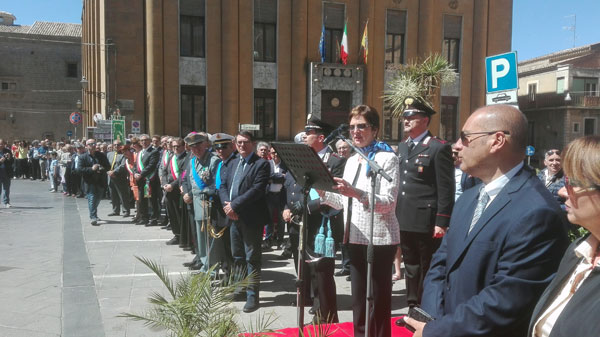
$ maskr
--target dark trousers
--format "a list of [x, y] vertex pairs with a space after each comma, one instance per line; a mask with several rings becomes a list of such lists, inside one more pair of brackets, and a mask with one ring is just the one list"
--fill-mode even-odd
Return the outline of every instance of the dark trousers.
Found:
[[281, 204], [281, 197], [280, 192], [275, 193], [269, 192], [266, 195], [269, 214], [269, 221], [266, 226], [265, 231], [265, 241], [271, 241], [272, 243], [279, 242], [283, 241], [284, 227], [284, 223], [281, 214], [282, 210], [280, 206]]
[[339, 322], [337, 310], [336, 287], [334, 278], [335, 258], [322, 258], [315, 262], [308, 263], [309, 268], [311, 275], [311, 286], [315, 301], [314, 306], [320, 315], [321, 322], [326, 322], [335, 323]]
[[40, 167], [40, 161], [41, 160], [32, 158], [31, 160], [30, 167], [30, 177], [35, 180], [41, 178]]
[[[371, 337], [390, 337], [391, 333], [390, 318], [391, 320], [392, 270], [392, 265], [397, 247], [397, 245], [386, 245], [384, 246], [374, 246], [374, 262], [372, 268], [372, 281], [371, 283], [373, 299], [373, 305], [369, 312], [370, 322]], [[353, 302], [352, 306], [353, 312], [354, 337], [362, 337], [366, 336], [365, 329], [367, 278], [367, 245], [349, 244], [348, 249], [350, 257], [351, 286]]]
[[231, 244], [234, 266], [236, 269], [245, 267], [248, 274], [255, 273], [254, 278], [255, 282], [247, 288], [247, 299], [254, 298], [258, 303], [259, 297], [259, 291], [261, 267], [261, 245], [263, 226], [250, 226], [245, 224], [240, 220], [233, 222], [230, 228]]
[[0, 194], [2, 197], [2, 203], [6, 205], [6, 204], [10, 204], [10, 195], [11, 177], [7, 176], [9, 175], [3, 171], [0, 171]]
[[174, 189], [170, 192], [166, 192], [166, 201], [165, 201], [167, 208], [167, 212], [171, 226], [172, 231], [174, 235], [178, 237], [181, 235], [181, 231], [182, 225], [181, 226], [182, 215], [180, 209], [180, 192], [178, 189]]
[[[159, 199], [160, 193], [160, 187], [157, 178], [156, 181], [150, 181], [151, 196], [148, 198], [144, 197], [144, 188], [146, 183], [145, 179], [141, 179], [138, 181], [139, 203], [139, 210], [138, 208], [139, 219], [143, 221], [147, 221], [150, 219], [150, 215], [149, 202], [152, 206], [152, 210], [154, 211], [152, 215], [152, 219], [157, 219], [160, 215]], [[159, 210], [157, 214], [155, 210]]]
[[128, 181], [126, 180], [110, 179], [109, 183], [109, 187], [112, 207], [114, 213], [119, 214], [121, 210], [126, 213], [130, 213], [129, 187]]
[[20, 178], [25, 177], [29, 178], [30, 176], [29, 170], [28, 168], [29, 164], [27, 158], [23, 159], [17, 159], [16, 162], [17, 163], [16, 168], [17, 166], [16, 173], [16, 177]]
[[401, 245], [403, 260], [405, 267], [405, 272], [407, 295], [407, 302], [409, 306], [413, 306], [420, 305], [423, 291], [423, 280], [429, 268], [432, 256], [439, 246], [440, 240], [432, 238], [432, 233], [424, 233], [401, 231]]
[[348, 244], [340, 244], [341, 256], [341, 266], [340, 270], [343, 271], [349, 271], [350, 269], [350, 259], [348, 249]]

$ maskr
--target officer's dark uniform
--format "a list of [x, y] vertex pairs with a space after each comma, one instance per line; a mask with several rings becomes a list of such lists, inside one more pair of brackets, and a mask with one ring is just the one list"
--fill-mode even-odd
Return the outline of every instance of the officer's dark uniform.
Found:
[[[433, 238], [434, 226], [448, 227], [454, 201], [454, 190], [455, 186], [454, 169], [450, 144], [433, 136], [429, 131], [425, 136], [413, 149], [409, 150], [409, 140], [399, 144], [398, 148], [400, 163], [400, 180], [396, 211], [396, 215], [399, 223], [401, 236], [401, 245], [406, 274], [407, 300], [409, 306], [415, 306], [420, 304], [424, 277], [429, 267], [432, 255], [439, 246], [441, 240]], [[405, 118], [417, 113], [430, 117], [435, 111], [416, 100], [404, 113]]]
[[[314, 301], [313, 309], [320, 311], [321, 319], [333, 322], [338, 322], [337, 310], [336, 289], [334, 278], [335, 258], [322, 257], [316, 262], [309, 263], [309, 268], [304, 268], [305, 295], [309, 288]], [[318, 199], [309, 201], [309, 212], [306, 241], [306, 253], [316, 258], [318, 255], [314, 253], [314, 241], [322, 224], [323, 216], [329, 217], [332, 230], [332, 236], [335, 242], [335, 247], [342, 241], [344, 228], [342, 211], [333, 209], [329, 206], [323, 205], [322, 206]], [[286, 209], [291, 209], [293, 216], [292, 224], [288, 224], [294, 259], [297, 267], [298, 228], [297, 224], [301, 218], [304, 209], [303, 204], [302, 186], [297, 185], [290, 173], [287, 173], [284, 185], [286, 193]], [[334, 177], [342, 177], [346, 160], [335, 153], [328, 150], [322, 158]], [[308, 120], [306, 131], [314, 129], [326, 135], [334, 128], [313, 117]]]

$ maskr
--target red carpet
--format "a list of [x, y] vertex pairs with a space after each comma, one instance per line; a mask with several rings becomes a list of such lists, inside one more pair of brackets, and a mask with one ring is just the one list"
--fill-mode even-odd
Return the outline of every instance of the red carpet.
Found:
[[[321, 331], [327, 331], [326, 336], [335, 337], [353, 337], [353, 326], [352, 322], [346, 322], [342, 323], [334, 324], [328, 326], [329, 330], [322, 328]], [[395, 321], [400, 317], [392, 317], [391, 322], [391, 337], [412, 337], [413, 334], [405, 328], [396, 326]], [[279, 330], [275, 333], [268, 335], [275, 336], [298, 337], [298, 327], [288, 328]], [[312, 337], [319, 336], [319, 326], [304, 326], [304, 335], [307, 337]]]

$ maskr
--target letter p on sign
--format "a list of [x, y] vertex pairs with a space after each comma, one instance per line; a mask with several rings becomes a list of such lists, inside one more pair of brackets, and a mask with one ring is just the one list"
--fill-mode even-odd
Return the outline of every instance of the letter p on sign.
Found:
[[486, 76], [487, 92], [489, 93], [501, 91], [513, 90], [518, 88], [517, 67], [517, 63], [516, 52], [513, 52], [504, 54], [492, 56], [486, 58]]

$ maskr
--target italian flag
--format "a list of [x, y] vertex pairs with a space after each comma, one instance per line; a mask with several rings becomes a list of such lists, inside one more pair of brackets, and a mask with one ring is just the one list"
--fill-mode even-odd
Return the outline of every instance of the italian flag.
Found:
[[347, 21], [344, 26], [344, 30], [342, 38], [340, 54], [341, 59], [343, 64], [345, 65], [347, 64], [348, 52], [349, 51], [347, 37]]

